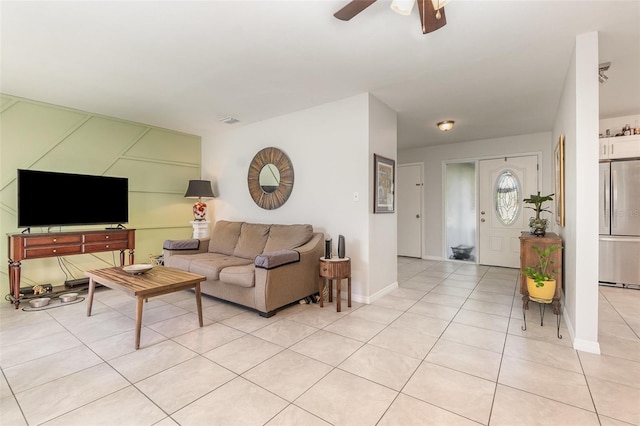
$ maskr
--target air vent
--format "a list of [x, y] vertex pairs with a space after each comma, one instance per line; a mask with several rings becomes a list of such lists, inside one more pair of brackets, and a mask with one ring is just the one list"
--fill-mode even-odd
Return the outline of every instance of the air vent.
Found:
[[239, 120], [233, 117], [222, 117], [224, 118], [220, 118], [219, 121], [226, 124], [234, 124], [238, 122], [239, 122]]

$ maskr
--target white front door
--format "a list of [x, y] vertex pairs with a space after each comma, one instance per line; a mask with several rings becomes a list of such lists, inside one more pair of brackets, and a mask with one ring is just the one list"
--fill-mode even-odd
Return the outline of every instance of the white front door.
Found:
[[532, 215], [524, 207], [523, 199], [537, 193], [538, 172], [537, 161], [537, 156], [510, 157], [479, 161], [479, 255], [479, 264], [518, 268], [520, 264], [519, 248], [521, 232], [529, 230], [528, 225], [529, 219]]
[[422, 258], [422, 216], [421, 212], [422, 206], [422, 164], [409, 164], [398, 166], [396, 193], [397, 206], [398, 256], [405, 256]]

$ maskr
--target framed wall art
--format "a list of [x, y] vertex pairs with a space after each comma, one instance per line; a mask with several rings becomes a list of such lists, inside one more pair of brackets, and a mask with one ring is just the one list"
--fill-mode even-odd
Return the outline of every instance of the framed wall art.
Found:
[[374, 206], [373, 213], [393, 213], [395, 210], [395, 199], [394, 195], [395, 183], [395, 161], [376, 154], [374, 154]]
[[563, 227], [565, 226], [565, 222], [564, 181], [564, 135], [560, 135], [559, 139], [554, 151], [555, 192], [555, 216], [557, 224]]

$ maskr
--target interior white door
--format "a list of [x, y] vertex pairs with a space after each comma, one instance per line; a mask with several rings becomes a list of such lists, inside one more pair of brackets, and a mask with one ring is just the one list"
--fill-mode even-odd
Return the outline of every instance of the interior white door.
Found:
[[403, 256], [422, 258], [422, 193], [423, 189], [422, 178], [423, 173], [421, 164], [398, 165], [396, 192], [397, 207], [398, 255]]
[[519, 238], [522, 231], [528, 231], [529, 214], [524, 205], [523, 199], [537, 192], [538, 173], [537, 156], [512, 157], [479, 161], [479, 255], [479, 263], [488, 265], [519, 268], [520, 262], [519, 250], [520, 246]]

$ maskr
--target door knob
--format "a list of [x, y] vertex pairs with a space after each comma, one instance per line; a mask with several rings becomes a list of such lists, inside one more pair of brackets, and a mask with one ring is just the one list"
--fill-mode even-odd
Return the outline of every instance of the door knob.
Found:
[[485, 222], [485, 219], [483, 218], [479, 221], [484, 222]]
[[481, 211], [481, 215], [485, 215], [485, 211]]
[[416, 218], [419, 218], [421, 216], [418, 214], [416, 214]]

